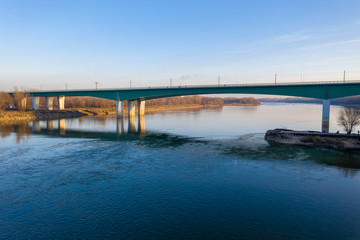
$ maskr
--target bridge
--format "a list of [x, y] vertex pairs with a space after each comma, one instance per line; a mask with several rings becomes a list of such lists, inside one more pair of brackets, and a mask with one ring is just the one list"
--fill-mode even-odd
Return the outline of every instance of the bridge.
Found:
[[[32, 100], [32, 108], [37, 111], [39, 108], [40, 97], [46, 97], [46, 107], [49, 111], [53, 109], [53, 97], [57, 98], [59, 109], [64, 109], [66, 96], [84, 96], [101, 98], [115, 100], [116, 106], [117, 116], [124, 116], [124, 101], [128, 101], [128, 114], [129, 118], [135, 118], [135, 105], [138, 104], [138, 113], [139, 117], [143, 116], [145, 112], [145, 100], [169, 97], [191, 95], [218, 94], [252, 94], [275, 95], [303, 97], [319, 99], [323, 99], [322, 124], [322, 132], [329, 132], [330, 99], [352, 96], [360, 94], [360, 81], [332, 81], [330, 82], [310, 82], [276, 83], [254, 84], [235, 84], [201, 85], [152, 87], [142, 88], [95, 89], [79, 90], [63, 90], [41, 91], [30, 91], [28, 92]], [[26, 99], [24, 99], [23, 104], [26, 104]]]

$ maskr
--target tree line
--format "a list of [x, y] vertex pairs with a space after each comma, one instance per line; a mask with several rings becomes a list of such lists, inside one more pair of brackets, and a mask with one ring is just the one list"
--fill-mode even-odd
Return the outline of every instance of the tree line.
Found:
[[[301, 97], [283, 97], [281, 98], [260, 98], [259, 101], [262, 102], [272, 102], [291, 103], [309, 103], [322, 104], [322, 99], [305, 98]], [[344, 105], [342, 106], [351, 105], [360, 105], [360, 96], [349, 96], [351, 97], [346, 97], [334, 99], [331, 99], [331, 104], [334, 105]]]
[[24, 98], [28, 98], [27, 94], [23, 92], [18, 91], [18, 90], [16, 87], [13, 94], [13, 96], [10, 96], [8, 93], [4, 92], [0, 92], [0, 111], [2, 111], [8, 108], [12, 105], [17, 109], [21, 111], [23, 111], [25, 110], [27, 106], [23, 106], [22, 101]]
[[229, 105], [261, 105], [260, 101], [252, 97], [246, 97], [242, 98], [223, 98], [224, 104]]
[[[181, 105], [186, 105], [193, 104], [207, 106], [219, 106], [237, 104], [245, 104], [258, 105], [261, 103], [255, 99], [251, 97], [245, 98], [229, 98], [209, 97], [205, 97], [196, 95], [194, 96], [188, 96], [172, 97], [149, 100], [145, 101], [147, 106]], [[90, 107], [99, 108], [110, 108], [115, 106], [115, 101], [106, 99], [91, 97], [66, 97], [65, 104], [65, 108], [86, 108]], [[21, 111], [31, 108], [31, 100], [29, 96], [25, 93], [21, 92], [16, 89], [12, 98], [7, 92], [0, 92], [0, 110], [4, 110], [9, 108], [10, 105]], [[45, 98], [41, 97], [39, 102], [40, 108], [45, 108], [46, 105]], [[53, 103], [54, 108], [58, 108], [58, 103], [55, 97]], [[22, 104], [22, 100], [26, 97], [26, 104], [25, 108]], [[127, 101], [125, 101], [125, 108], [127, 105]]]

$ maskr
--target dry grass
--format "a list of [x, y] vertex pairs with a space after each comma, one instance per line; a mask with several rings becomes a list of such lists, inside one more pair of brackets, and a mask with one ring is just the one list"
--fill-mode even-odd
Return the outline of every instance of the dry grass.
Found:
[[3, 122], [7, 122], [12, 121], [10, 122], [17, 121], [32, 121], [36, 119], [35, 113], [32, 111], [2, 111], [4, 112], [0, 112], [0, 121]]

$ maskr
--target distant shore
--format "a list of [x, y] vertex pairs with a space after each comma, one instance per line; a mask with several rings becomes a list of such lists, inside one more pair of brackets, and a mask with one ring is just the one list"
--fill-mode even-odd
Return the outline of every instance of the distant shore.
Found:
[[[86, 116], [94, 116], [98, 115], [102, 116], [109, 115], [116, 115], [116, 111], [115, 107], [109, 108], [101, 108], [89, 107], [87, 108], [71, 108], [63, 110], [29, 110], [23, 111], [11, 110], [7, 110], [0, 113], [0, 123], [15, 122], [19, 122], [41, 120], [50, 120], [70, 118], [76, 118]], [[215, 105], [186, 104], [188, 105], [166, 105], [150, 106], [146, 106], [145, 113], [150, 114], [158, 112], [172, 111], [183, 110], [192, 110], [208, 108], [220, 108], [223, 106]], [[244, 104], [240, 105], [230, 104], [228, 105], [235, 106], [255, 106], [259, 105]], [[124, 111], [127, 116], [127, 110], [125, 107]]]

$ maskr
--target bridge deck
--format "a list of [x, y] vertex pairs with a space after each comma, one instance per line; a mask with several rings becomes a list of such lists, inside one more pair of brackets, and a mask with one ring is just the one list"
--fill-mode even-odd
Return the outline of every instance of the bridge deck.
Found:
[[305, 97], [323, 99], [330, 99], [349, 96], [358, 95], [360, 94], [360, 80], [354, 81], [332, 81], [310, 82], [295, 82], [271, 83], [241, 84], [194, 85], [170, 86], [143, 87], [133, 88], [118, 88], [96, 89], [82, 89], [60, 90], [29, 91], [30, 96], [87, 96], [103, 98], [114, 100], [150, 99], [185, 95], [208, 94], [260, 94], [279, 95]]

